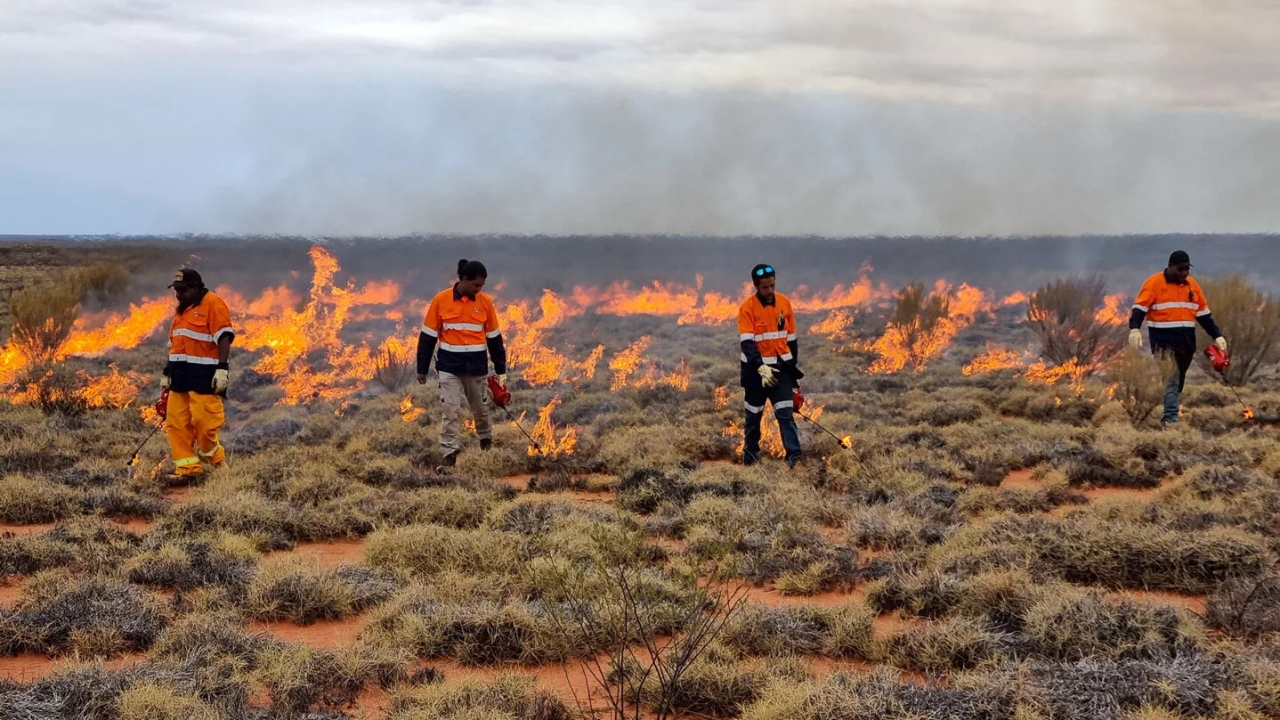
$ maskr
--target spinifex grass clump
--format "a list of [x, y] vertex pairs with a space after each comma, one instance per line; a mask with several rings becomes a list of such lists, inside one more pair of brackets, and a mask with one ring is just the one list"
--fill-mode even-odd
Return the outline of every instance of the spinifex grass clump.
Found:
[[547, 690], [538, 688], [532, 678], [506, 674], [489, 684], [469, 680], [459, 684], [431, 684], [400, 688], [392, 697], [387, 720], [452, 720], [489, 718], [507, 720], [571, 720], [575, 715], [562, 700]]
[[968, 574], [1014, 566], [1041, 576], [1061, 578], [1076, 583], [1200, 593], [1210, 590], [1229, 577], [1257, 577], [1273, 560], [1266, 541], [1233, 528], [1215, 528], [1199, 532], [1170, 530], [1159, 526], [1097, 520], [1085, 517], [1056, 520], [1007, 516], [966, 528], [931, 552], [930, 564], [937, 569]]
[[1255, 578], [1232, 578], [1214, 590], [1208, 597], [1206, 620], [1210, 626], [1230, 633], [1234, 636], [1255, 639], [1271, 633], [1280, 632], [1280, 576], [1268, 575]]
[[398, 586], [393, 576], [366, 568], [343, 567], [333, 570], [319, 568], [300, 558], [286, 557], [267, 561], [250, 583], [246, 592], [245, 609], [250, 616], [262, 620], [289, 620], [304, 625], [320, 620], [343, 618], [391, 598]]
[[138, 537], [99, 517], [82, 517], [60, 522], [47, 532], [11, 537], [0, 537], [0, 574], [29, 575], [43, 570], [66, 568], [90, 574], [113, 572], [141, 550], [142, 542]]
[[170, 620], [163, 601], [134, 586], [97, 578], [78, 578], [64, 575], [48, 578], [37, 584], [37, 590], [23, 600], [7, 623], [10, 651], [27, 649], [52, 654], [72, 653], [87, 656], [111, 656], [127, 651], [148, 649]]
[[839, 657], [872, 658], [872, 628], [875, 617], [873, 612], [861, 603], [851, 602], [846, 605], [835, 609], [804, 606], [769, 608], [756, 604], [747, 605], [728, 628], [724, 642], [748, 655], [782, 656], [796, 654], [823, 654]]

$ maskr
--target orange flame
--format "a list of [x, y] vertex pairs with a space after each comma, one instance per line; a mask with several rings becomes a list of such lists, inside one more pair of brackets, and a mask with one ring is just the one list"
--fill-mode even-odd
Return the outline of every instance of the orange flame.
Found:
[[1031, 383], [1051, 386], [1056, 384], [1065, 378], [1069, 378], [1071, 386], [1078, 395], [1083, 389], [1083, 378], [1094, 370], [1092, 366], [1082, 365], [1073, 359], [1061, 365], [1051, 367], [1043, 360], [1038, 361], [1029, 367], [1024, 376], [1027, 381]]
[[406, 395], [404, 399], [399, 403], [398, 407], [403, 421], [407, 423], [412, 423], [425, 413], [425, 409], [414, 406], [411, 396]]
[[530, 434], [539, 447], [529, 446], [528, 451], [529, 456], [559, 457], [572, 454], [577, 440], [577, 431], [571, 427], [567, 427], [557, 433], [557, 427], [551, 418], [551, 414], [561, 403], [558, 395], [545, 406], [539, 410], [539, 420]]
[[1254, 411], [1250, 408], [1246, 407], [1243, 413], [1244, 419], [1248, 420], [1254, 419], [1255, 415]]
[[916, 334], [912, 328], [900, 327], [890, 324], [886, 332], [869, 348], [879, 356], [867, 370], [874, 374], [898, 373], [911, 364], [913, 372], [921, 372], [931, 359], [945, 351], [957, 333], [972, 324], [980, 313], [990, 312], [991, 306], [983, 292], [964, 283], [953, 292], [944, 280], [938, 280], [931, 297], [951, 294], [948, 316], [939, 320], [930, 331]]
[[853, 318], [847, 309], [839, 309], [833, 311], [822, 321], [812, 326], [809, 331], [812, 334], [826, 335], [833, 340], [842, 340], [847, 338], [847, 331], [853, 322]]
[[[379, 280], [358, 288], [352, 280], [340, 288], [333, 282], [340, 269], [337, 259], [320, 246], [313, 246], [309, 252], [314, 271], [307, 303], [302, 310], [295, 310], [294, 295], [284, 288], [269, 292], [246, 305], [242, 346], [249, 351], [264, 349], [269, 352], [253, 367], [258, 372], [275, 376], [277, 385], [285, 391], [280, 404], [297, 404], [310, 397], [333, 399], [362, 388], [373, 374], [376, 365], [375, 353], [366, 342], [350, 343], [340, 336], [355, 306], [384, 305], [399, 300], [400, 288], [393, 282]], [[388, 338], [380, 346], [404, 352], [405, 343]], [[328, 368], [318, 368], [313, 365], [320, 353]]]
[[1000, 347], [994, 347], [989, 344], [987, 352], [980, 355], [962, 368], [962, 374], [965, 376], [1011, 369], [1019, 369], [1025, 366], [1024, 355], [1020, 352]]
[[[83, 393], [89, 406], [95, 408], [120, 408], [127, 407], [137, 398], [140, 387], [146, 383], [146, 379], [138, 373], [130, 371], [122, 375], [114, 362], [109, 367], [110, 373], [104, 376], [90, 377], [82, 373], [87, 382]], [[154, 414], [154, 408], [148, 408]]]
[[730, 396], [726, 386], [718, 386], [714, 389], [713, 396], [713, 401], [715, 410], [720, 411], [728, 407], [730, 400]]
[[1114, 294], [1106, 297], [1104, 306], [1095, 315], [1095, 321], [1101, 324], [1112, 325], [1122, 325], [1128, 323], [1130, 314], [1124, 303], [1126, 297], [1122, 294]]
[[840, 440], [840, 444], [843, 448], [847, 449], [851, 449], [853, 446], [853, 441], [851, 435], [843, 435]]

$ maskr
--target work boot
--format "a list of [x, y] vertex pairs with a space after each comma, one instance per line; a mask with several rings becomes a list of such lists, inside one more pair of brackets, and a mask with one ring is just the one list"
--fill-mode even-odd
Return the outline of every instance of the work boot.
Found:
[[443, 474], [447, 473], [449, 469], [456, 467], [457, 461], [457, 451], [443, 456], [441, 464], [435, 467], [437, 474]]
[[480, 449], [483, 451], [488, 451], [492, 448], [493, 444], [492, 439], [481, 439], [479, 445]]
[[802, 458], [798, 457], [792, 458], [786, 461], [789, 469], [794, 470], [798, 467], [802, 467]]

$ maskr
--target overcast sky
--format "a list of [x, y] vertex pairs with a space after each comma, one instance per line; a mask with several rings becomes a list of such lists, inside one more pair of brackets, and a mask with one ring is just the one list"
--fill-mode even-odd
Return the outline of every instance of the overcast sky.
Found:
[[808, 234], [984, 234], [1280, 231], [1280, 3], [1275, 0], [722, 0], [504, 0], [0, 0], [0, 233], [275, 232], [317, 234], [399, 234], [421, 232]]

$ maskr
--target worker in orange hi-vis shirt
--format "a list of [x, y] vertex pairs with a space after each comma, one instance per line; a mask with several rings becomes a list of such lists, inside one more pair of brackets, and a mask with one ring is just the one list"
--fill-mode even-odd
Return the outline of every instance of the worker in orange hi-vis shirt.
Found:
[[189, 268], [174, 273], [172, 285], [178, 304], [170, 331], [170, 349], [161, 384], [169, 393], [165, 423], [176, 477], [189, 479], [202, 476], [206, 464], [213, 468], [221, 466], [225, 459], [225, 452], [219, 440], [219, 434], [225, 422], [223, 400], [229, 381], [229, 354], [234, 337], [228, 305], [206, 288], [199, 273]]
[[492, 425], [487, 384], [488, 369], [491, 358], [498, 385], [505, 388], [507, 367], [505, 347], [499, 326], [498, 314], [491, 297], [481, 291], [487, 279], [487, 270], [481, 262], [464, 260], [458, 262], [458, 280], [451, 288], [440, 293], [431, 301], [420, 332], [417, 355], [417, 381], [425, 385], [433, 354], [436, 358], [442, 405], [442, 419], [439, 439], [442, 456], [441, 470], [455, 466], [460, 449], [461, 411], [464, 404], [469, 406], [475, 420], [481, 451], [492, 448]]
[[759, 461], [762, 420], [766, 402], [772, 405], [785, 450], [787, 464], [794, 468], [801, 458], [802, 450], [794, 414], [793, 387], [804, 375], [797, 369], [798, 343], [793, 309], [788, 299], [776, 291], [776, 273], [771, 265], [761, 264], [754, 267], [751, 273], [755, 293], [741, 304], [738, 316], [740, 351], [740, 379], [744, 392], [745, 407], [743, 465], [753, 465]]
[[1146, 320], [1152, 352], [1170, 354], [1177, 366], [1166, 388], [1162, 426], [1179, 422], [1181, 392], [1184, 388], [1186, 373], [1193, 361], [1197, 343], [1195, 329], [1199, 323], [1223, 352], [1227, 351], [1227, 342], [1212, 316], [1204, 292], [1190, 275], [1191, 265], [1189, 254], [1181, 250], [1171, 253], [1168, 266], [1145, 281], [1136, 299], [1129, 322], [1131, 347], [1142, 347], [1141, 324]]

